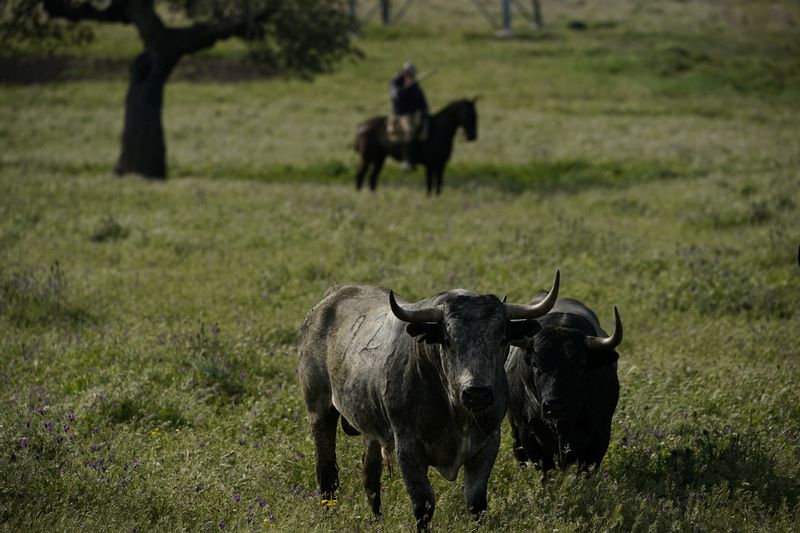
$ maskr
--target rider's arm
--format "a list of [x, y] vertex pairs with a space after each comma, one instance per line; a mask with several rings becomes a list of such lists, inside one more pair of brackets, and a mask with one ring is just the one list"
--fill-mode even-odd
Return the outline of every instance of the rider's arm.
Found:
[[392, 79], [389, 84], [389, 93], [391, 100], [395, 101], [399, 98], [401, 90], [403, 89], [403, 82], [402, 77], [399, 76]]

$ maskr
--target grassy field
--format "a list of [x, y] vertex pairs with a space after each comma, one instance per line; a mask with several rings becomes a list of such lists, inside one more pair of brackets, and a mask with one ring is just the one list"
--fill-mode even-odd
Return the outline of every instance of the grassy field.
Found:
[[[366, 55], [310, 82], [288, 78], [224, 80], [212, 72], [199, 78], [179, 71], [167, 87], [164, 113], [171, 179], [163, 184], [109, 174], [118, 154], [126, 85], [124, 60], [137, 51], [136, 36], [127, 28], [100, 28], [97, 41], [58, 80], [0, 86], [0, 531], [410, 530], [414, 524], [401, 476], [384, 472], [384, 518], [374, 521], [360, 484], [361, 439], [339, 435], [340, 494], [336, 507], [321, 507], [315, 486], [313, 449], [295, 374], [298, 323], [332, 283], [353, 281], [390, 287], [409, 300], [458, 286], [524, 301], [562, 270], [562, 294], [583, 299], [609, 327], [617, 304], [626, 327], [619, 365], [621, 393], [608, 454], [595, 477], [560, 472], [544, 483], [536, 470], [515, 465], [507, 424], [489, 492], [489, 510], [481, 525], [473, 523], [463, 507], [460, 481], [450, 484], [431, 471], [438, 504], [433, 527], [439, 531], [796, 531], [800, 522], [800, 272], [796, 259], [800, 233], [800, 10], [795, 3], [687, 1], [544, 2], [546, 30], [532, 31], [518, 20], [514, 39], [498, 40], [469, 1], [431, 0], [416, 3], [396, 28], [367, 27], [357, 41]], [[481, 95], [478, 142], [458, 141], [441, 198], [426, 198], [421, 173], [409, 175], [389, 164], [375, 194], [354, 191], [351, 137], [358, 120], [385, 111], [385, 83], [407, 57], [438, 73], [424, 84], [434, 109], [463, 96]], [[243, 51], [228, 42], [195, 60], [228, 65]]]

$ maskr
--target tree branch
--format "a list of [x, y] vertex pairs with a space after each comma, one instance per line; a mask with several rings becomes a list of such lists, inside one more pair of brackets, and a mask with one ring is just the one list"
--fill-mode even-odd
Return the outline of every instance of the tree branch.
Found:
[[49, 16], [56, 18], [61, 18], [72, 21], [92, 20], [106, 22], [115, 22], [126, 23], [130, 22], [126, 14], [127, 0], [112, 0], [108, 6], [102, 10], [87, 2], [76, 5], [68, 0], [44, 0], [43, 5]]
[[204, 23], [196, 24], [188, 28], [174, 29], [166, 29], [173, 38], [173, 42], [179, 43], [181, 54], [189, 54], [213, 46], [216, 41], [234, 37], [247, 38], [252, 31], [259, 31], [256, 26], [269, 19], [275, 13], [275, 2], [270, 2], [262, 9], [243, 18], [234, 20], [223, 20], [213, 23]]
[[125, 0], [125, 10], [128, 21], [135, 25], [140, 36], [146, 47], [156, 46], [163, 36], [164, 32], [164, 26], [160, 18], [155, 11], [153, 0]]

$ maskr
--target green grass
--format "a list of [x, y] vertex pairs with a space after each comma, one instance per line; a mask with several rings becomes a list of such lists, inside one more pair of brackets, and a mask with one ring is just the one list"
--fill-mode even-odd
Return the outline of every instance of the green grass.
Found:
[[[517, 27], [517, 38], [496, 42], [469, 2], [434, 0], [414, 6], [398, 28], [367, 27], [359, 43], [367, 55], [309, 83], [285, 77], [240, 83], [172, 81], [167, 88], [165, 116], [171, 179], [164, 184], [111, 176], [121, 129], [124, 75], [0, 88], [0, 453], [0, 531], [163, 531], [250, 530], [393, 531], [414, 526], [400, 474], [384, 474], [384, 520], [371, 518], [359, 479], [361, 440], [339, 436], [340, 488], [337, 506], [323, 509], [315, 492], [313, 449], [296, 380], [295, 336], [301, 319], [332, 283], [359, 282], [387, 286], [410, 300], [458, 286], [524, 301], [562, 270], [562, 294], [582, 298], [608, 325], [617, 304], [626, 327], [619, 365], [621, 394], [608, 455], [594, 478], [561, 472], [543, 484], [540, 473], [514, 464], [507, 424], [489, 492], [489, 511], [479, 526], [464, 511], [460, 480], [450, 484], [431, 471], [438, 506], [433, 523], [438, 530], [583, 531], [795, 531], [800, 520], [800, 409], [798, 353], [800, 274], [796, 260], [800, 211], [796, 37], [776, 8], [743, 0], [727, 11], [710, 2], [545, 3], [546, 31]], [[351, 135], [358, 120], [382, 111], [386, 80], [407, 56], [439, 72], [424, 84], [434, 108], [463, 95], [482, 94], [478, 142], [458, 141], [441, 198], [425, 197], [421, 172], [408, 176], [389, 163], [375, 194], [354, 191]], [[117, 28], [103, 29], [89, 51], [92, 58], [123, 58], [136, 51], [135, 35]], [[206, 53], [213, 58], [234, 58], [242, 49], [230, 43]], [[585, 21], [586, 31], [569, 30], [572, 20]]]

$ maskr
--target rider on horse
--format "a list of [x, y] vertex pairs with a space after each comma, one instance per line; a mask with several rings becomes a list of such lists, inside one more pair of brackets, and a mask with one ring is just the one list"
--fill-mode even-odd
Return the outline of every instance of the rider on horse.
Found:
[[388, 135], [390, 140], [402, 143], [403, 165], [407, 170], [414, 170], [409, 153], [412, 142], [425, 140], [427, 125], [428, 105], [416, 76], [416, 66], [408, 60], [403, 66], [399, 74], [392, 79], [389, 85], [389, 92], [392, 102], [392, 115], [387, 123], [388, 127]]

